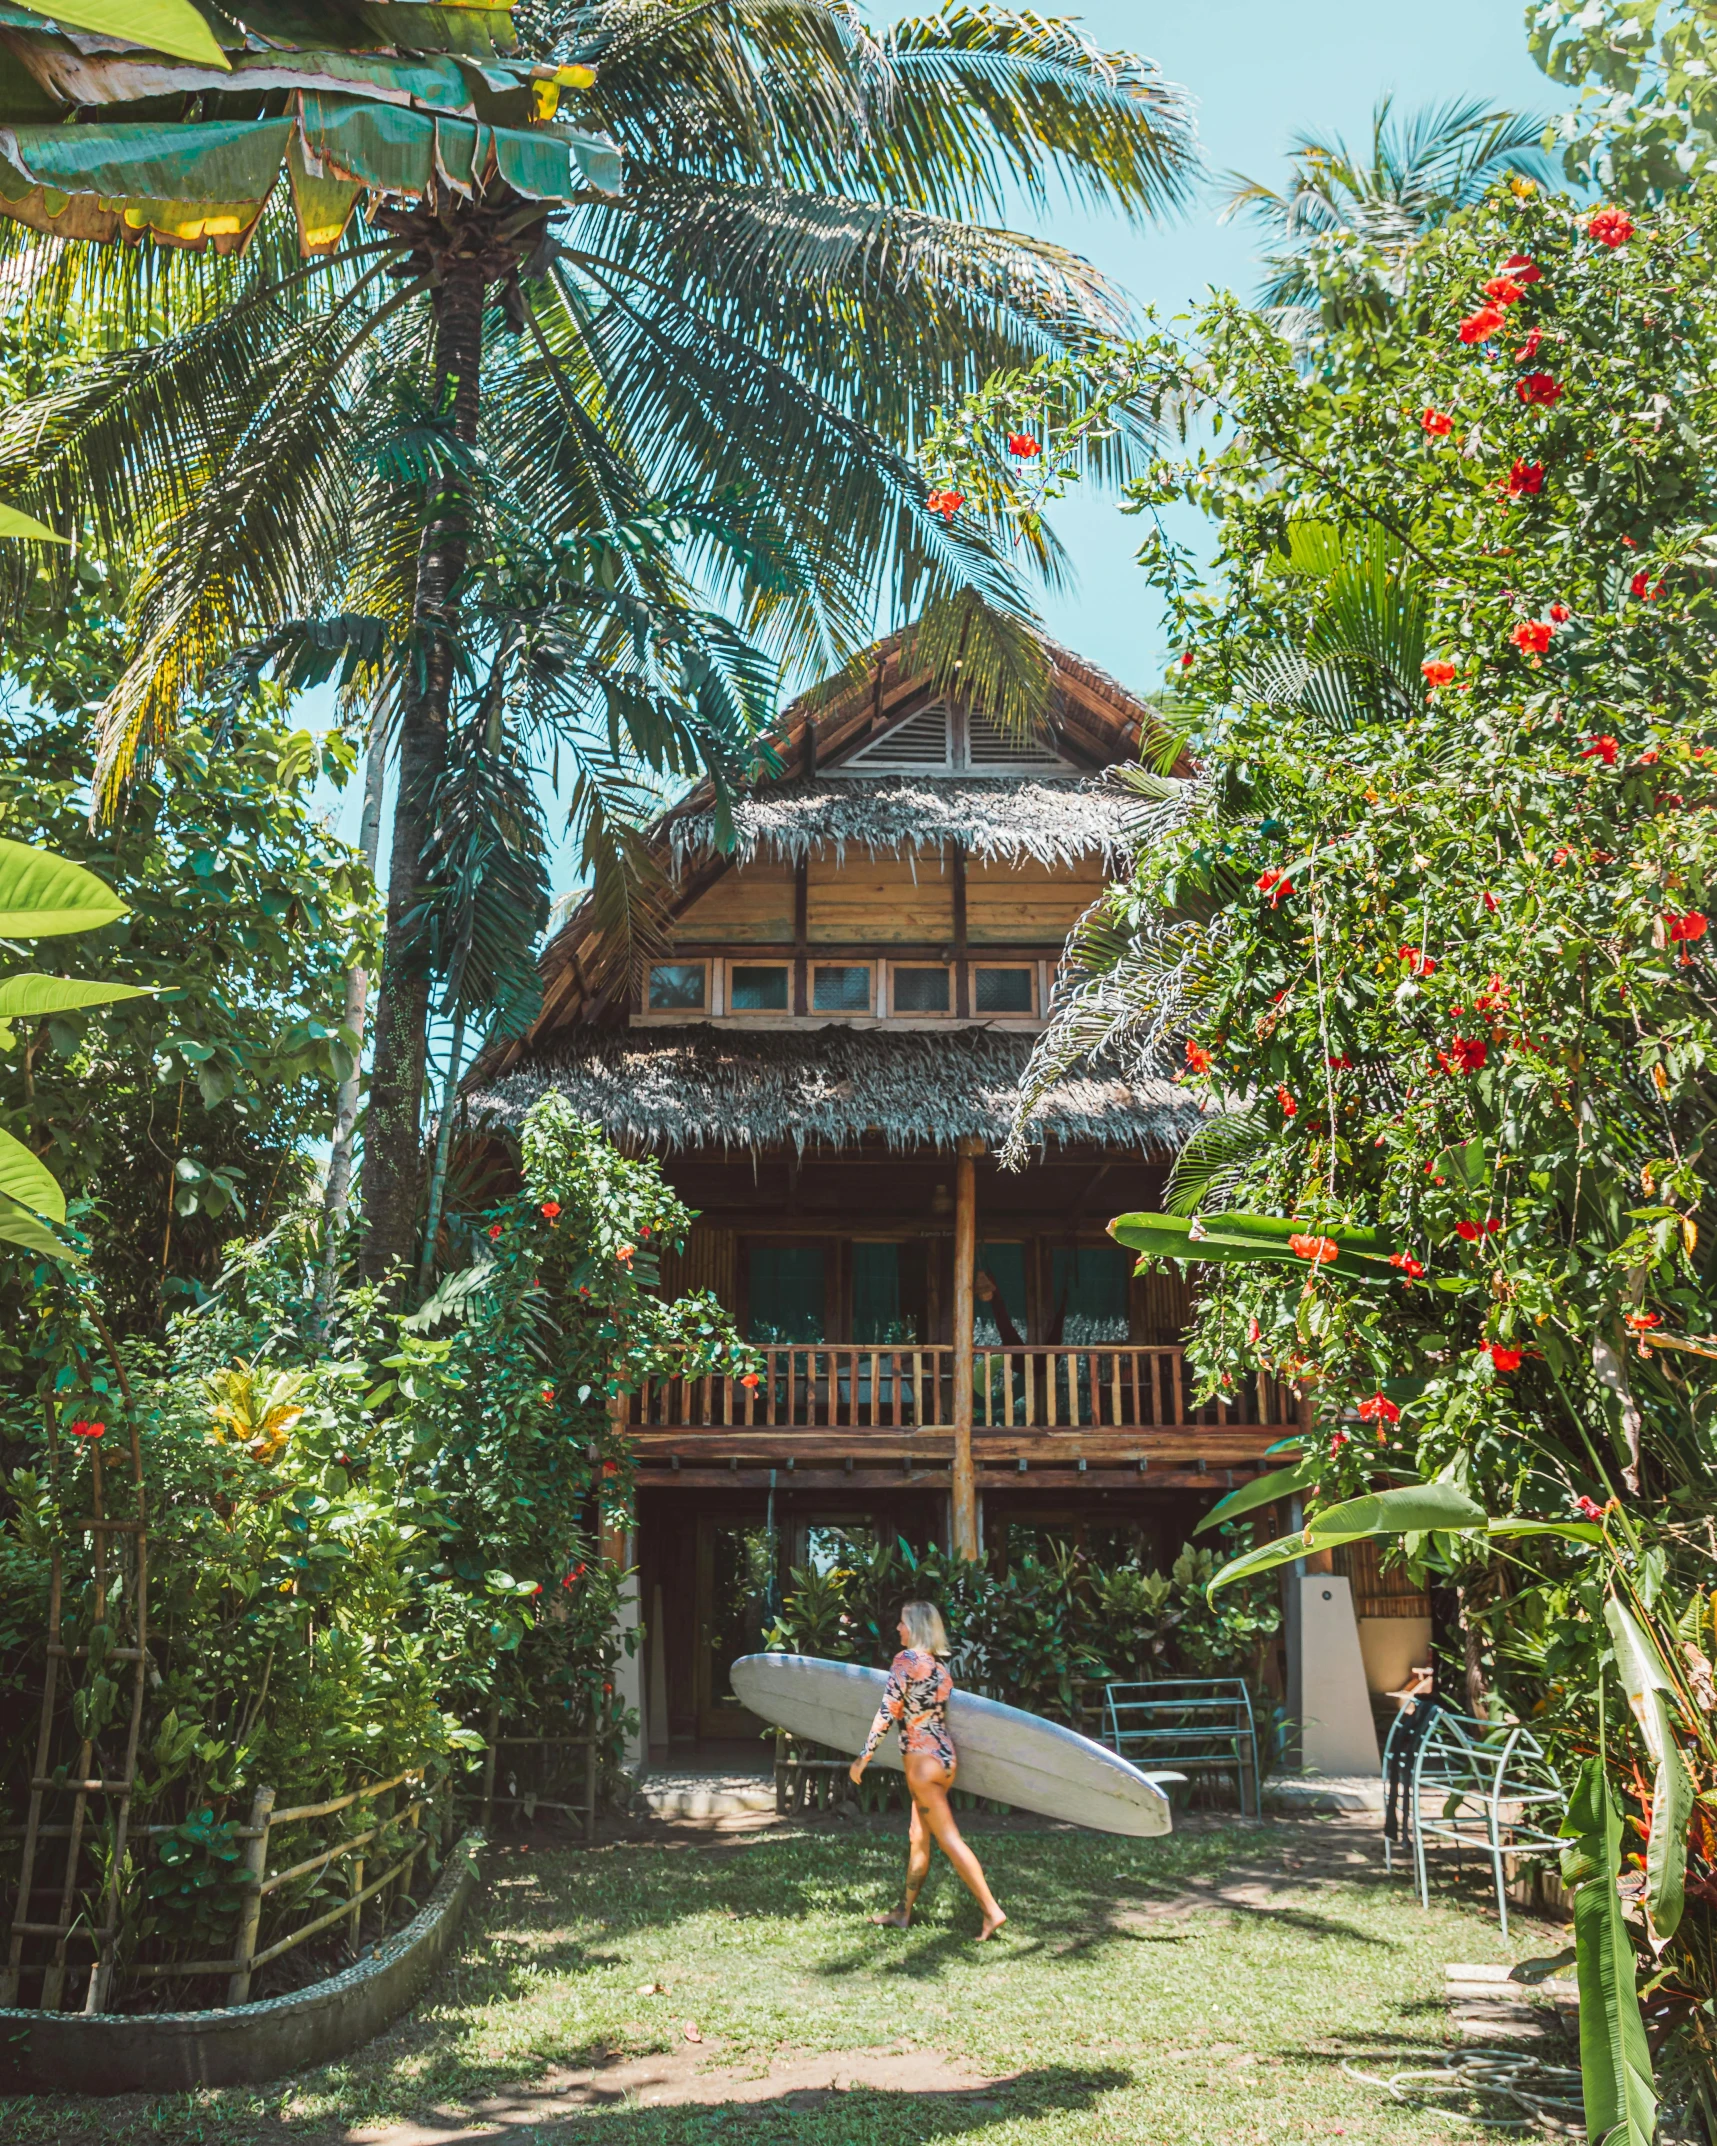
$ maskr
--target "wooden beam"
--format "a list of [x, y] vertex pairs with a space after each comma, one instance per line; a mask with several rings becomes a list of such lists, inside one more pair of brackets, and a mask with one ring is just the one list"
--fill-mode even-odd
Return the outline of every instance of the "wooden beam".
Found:
[[952, 1463], [953, 1549], [958, 1556], [974, 1559], [979, 1555], [976, 1494], [972, 1447], [974, 1284], [976, 1239], [975, 1148], [981, 1144], [962, 1140], [956, 1160], [953, 1319], [953, 1393], [954, 1439]]
[[952, 845], [952, 891], [956, 1019], [971, 1018], [971, 992], [968, 945], [966, 859], [963, 845], [957, 842]]
[[793, 1008], [796, 1016], [804, 1017], [809, 1011], [808, 984], [808, 922], [809, 858], [801, 856], [795, 864], [794, 895]]

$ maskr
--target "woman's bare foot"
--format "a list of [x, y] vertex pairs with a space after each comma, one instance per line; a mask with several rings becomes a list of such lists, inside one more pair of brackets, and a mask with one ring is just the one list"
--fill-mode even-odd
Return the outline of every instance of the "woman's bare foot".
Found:
[[874, 1915], [869, 1919], [874, 1925], [898, 1928], [904, 1930], [910, 1927], [910, 1910], [903, 1908]]
[[977, 1941], [982, 1942], [991, 1938], [1008, 1920], [1006, 1915], [998, 1906], [993, 1912], [985, 1914]]

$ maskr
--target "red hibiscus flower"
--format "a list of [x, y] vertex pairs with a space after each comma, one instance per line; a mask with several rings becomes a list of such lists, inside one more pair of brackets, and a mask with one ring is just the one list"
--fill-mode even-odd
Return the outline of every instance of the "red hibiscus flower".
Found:
[[1612, 735], [1602, 734], [1594, 736], [1579, 756], [1583, 758], [1597, 757], [1607, 767], [1615, 766], [1620, 742]]
[[1549, 616], [1553, 623], [1559, 624], [1567, 622], [1572, 616], [1570, 607], [1562, 602], [1551, 603], [1549, 610]]
[[1249, 1319], [1248, 1330], [1248, 1339], [1250, 1344], [1256, 1344], [1261, 1336], [1261, 1325], [1257, 1318], [1254, 1316]]
[[1182, 654], [1179, 660], [1181, 669], [1191, 668], [1194, 661], [1193, 652], [1189, 651]]
[[551, 1223], [555, 1222], [563, 1210], [559, 1203], [551, 1199], [541, 1204], [539, 1211], [543, 1217]]
[[1630, 217], [1621, 209], [1606, 207], [1595, 210], [1588, 220], [1587, 233], [1590, 238], [1607, 247], [1614, 249], [1626, 244], [1633, 234], [1635, 227]]
[[1423, 977], [1435, 974], [1440, 964], [1417, 946], [1405, 945], [1398, 949], [1398, 959], [1408, 963], [1411, 974]]
[[1446, 1051], [1438, 1050], [1437, 1057], [1445, 1072], [1451, 1074], [1470, 1074], [1485, 1067], [1489, 1049], [1483, 1039], [1463, 1037], [1457, 1034], [1452, 1040], [1450, 1049]]
[[1493, 975], [1489, 978], [1486, 988], [1475, 997], [1475, 1010], [1481, 1013], [1496, 1013], [1506, 1008], [1512, 988], [1503, 982], [1499, 976]]
[[1573, 1501], [1573, 1509], [1581, 1518], [1591, 1521], [1602, 1521], [1609, 1509], [1609, 1505], [1600, 1505], [1588, 1496], [1582, 1495]]
[[1544, 653], [1550, 646], [1553, 630], [1549, 622], [1527, 619], [1513, 628], [1510, 639], [1523, 653], [1535, 655]]
[[1486, 1342], [1481, 1345], [1481, 1353], [1488, 1354], [1496, 1372], [1511, 1372], [1519, 1368], [1522, 1358], [1522, 1351], [1494, 1342]]
[[749, 1389], [753, 1389], [760, 1383], [760, 1375], [754, 1371], [742, 1374], [739, 1383]]
[[1336, 1241], [1326, 1236], [1302, 1234], [1294, 1234], [1287, 1240], [1291, 1254], [1315, 1264], [1327, 1264], [1337, 1260], [1339, 1249]]
[[578, 1566], [566, 1574], [561, 1584], [564, 1589], [570, 1590], [583, 1575], [587, 1568], [585, 1563], [581, 1562]]
[[1471, 1243], [1480, 1241], [1484, 1235], [1496, 1234], [1499, 1230], [1500, 1224], [1497, 1218], [1491, 1217], [1480, 1223], [1464, 1218], [1456, 1224], [1456, 1233], [1465, 1241]]
[[1336, 1457], [1343, 1446], [1350, 1441], [1349, 1434], [1344, 1430], [1338, 1429], [1333, 1432], [1329, 1442], [1329, 1453], [1332, 1458]]
[[105, 1422], [80, 1419], [73, 1422], [69, 1427], [71, 1435], [83, 1439], [98, 1440], [105, 1435], [106, 1427]]
[[1352, 1062], [1350, 1057], [1344, 1053], [1327, 1056], [1326, 1065], [1333, 1070], [1352, 1070]]
[[555, 1388], [551, 1385], [544, 1385], [541, 1390], [540, 1398], [544, 1404], [552, 1404], [555, 1398]]
[[1022, 459], [1036, 458], [1041, 452], [1040, 442], [1029, 433], [1010, 433], [1007, 442], [1009, 455]]
[[1486, 281], [1483, 287], [1485, 295], [1496, 305], [1506, 307], [1517, 303], [1524, 295], [1524, 289], [1518, 281], [1509, 275], [1500, 275]]
[[618, 1263], [624, 1266], [630, 1266], [635, 1254], [635, 1246], [629, 1243], [624, 1243], [617, 1248], [615, 1256]]
[[1489, 914], [1497, 914], [1499, 906], [1494, 895], [1488, 890], [1484, 890], [1481, 896], [1484, 907]]
[[1489, 340], [1504, 324], [1506, 316], [1500, 307], [1492, 304], [1481, 308], [1460, 322], [1458, 331], [1460, 340], [1468, 345]]
[[1444, 659], [1427, 659], [1423, 661], [1421, 668], [1429, 689], [1435, 690], [1452, 682], [1456, 675], [1456, 666]]
[[1545, 407], [1553, 406], [1561, 397], [1563, 390], [1553, 377], [1543, 372], [1534, 372], [1526, 375], [1516, 383], [1516, 396], [1524, 405]]
[[1422, 412], [1421, 421], [1422, 428], [1427, 434], [1438, 437], [1446, 436], [1452, 431], [1454, 424], [1453, 417], [1438, 410], [1433, 406], [1426, 406]]
[[1630, 594], [1637, 599], [1648, 602], [1655, 602], [1661, 596], [1664, 584], [1660, 578], [1654, 585], [1647, 570], [1641, 570], [1634, 575], [1630, 583]]
[[1284, 1084], [1278, 1084], [1276, 1091], [1276, 1096], [1284, 1115], [1290, 1119], [1297, 1115], [1298, 1104]]
[[1662, 1323], [1661, 1315], [1635, 1310], [1624, 1315], [1626, 1325], [1636, 1333], [1654, 1328]]
[[965, 505], [965, 498], [961, 492], [951, 489], [942, 489], [930, 493], [926, 502], [929, 511], [941, 514], [946, 524], [951, 524], [955, 514]]
[[1519, 364], [1529, 364], [1536, 355], [1543, 341], [1543, 331], [1534, 326], [1522, 340], [1515, 352], [1515, 361]]
[[1425, 1271], [1423, 1264], [1409, 1254], [1398, 1253], [1390, 1256], [1388, 1263], [1402, 1270], [1409, 1279], [1421, 1278]]
[[1209, 1071], [1212, 1061], [1212, 1054], [1208, 1049], [1192, 1039], [1188, 1039], [1185, 1046], [1186, 1061], [1190, 1070], [1196, 1074], [1203, 1074]]
[[1529, 257], [1516, 252], [1503, 265], [1502, 272], [1523, 286], [1542, 280], [1543, 272]]
[[1705, 935], [1708, 927], [1708, 917], [1703, 912], [1691, 911], [1680, 915], [1665, 913], [1663, 920], [1667, 941], [1673, 943], [1697, 941]]
[[1510, 497], [1533, 496], [1541, 492], [1545, 473], [1543, 464], [1535, 462], [1529, 463], [1516, 458], [1504, 483], [1505, 489]]
[[1400, 1418], [1400, 1408], [1379, 1391], [1357, 1405], [1357, 1413], [1360, 1418], [1380, 1425], [1397, 1423]]
[[1291, 881], [1285, 871], [1279, 868], [1266, 869], [1257, 880], [1258, 891], [1269, 894], [1271, 908], [1277, 907], [1283, 899], [1292, 895], [1294, 891]]
[[492, 1241], [498, 1240], [503, 1233], [501, 1224], [490, 1225], [487, 1232], [488, 1238]]

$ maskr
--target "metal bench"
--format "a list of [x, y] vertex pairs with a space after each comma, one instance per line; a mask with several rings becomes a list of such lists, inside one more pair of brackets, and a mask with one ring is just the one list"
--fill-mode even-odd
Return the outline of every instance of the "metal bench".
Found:
[[1416, 1881], [1423, 1907], [1429, 1907], [1428, 1849], [1452, 1844], [1458, 1856], [1469, 1847], [1486, 1857], [1492, 1865], [1502, 1935], [1508, 1934], [1505, 1858], [1558, 1853], [1567, 1841], [1536, 1821], [1546, 1816], [1559, 1820], [1566, 1795], [1541, 1743], [1524, 1724], [1484, 1721], [1454, 1712], [1427, 1694], [1404, 1707], [1391, 1727], [1384, 1753], [1386, 1869], [1393, 1869], [1393, 1846], [1411, 1843]]
[[1174, 1679], [1104, 1685], [1103, 1742], [1147, 1771], [1168, 1770], [1236, 1778], [1241, 1812], [1247, 1812], [1247, 1776], [1251, 1783], [1251, 1812], [1256, 1816], [1261, 1806], [1259, 1751], [1255, 1719], [1249, 1690], [1242, 1679]]

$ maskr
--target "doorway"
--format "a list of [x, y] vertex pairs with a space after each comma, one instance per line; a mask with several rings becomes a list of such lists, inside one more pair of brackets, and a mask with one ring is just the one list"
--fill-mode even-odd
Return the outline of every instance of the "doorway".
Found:
[[755, 1740], [764, 1725], [731, 1694], [730, 1665], [743, 1655], [762, 1651], [776, 1596], [774, 1534], [764, 1521], [704, 1514], [698, 1519], [695, 1616], [696, 1634], [695, 1684], [697, 1735], [700, 1740]]

